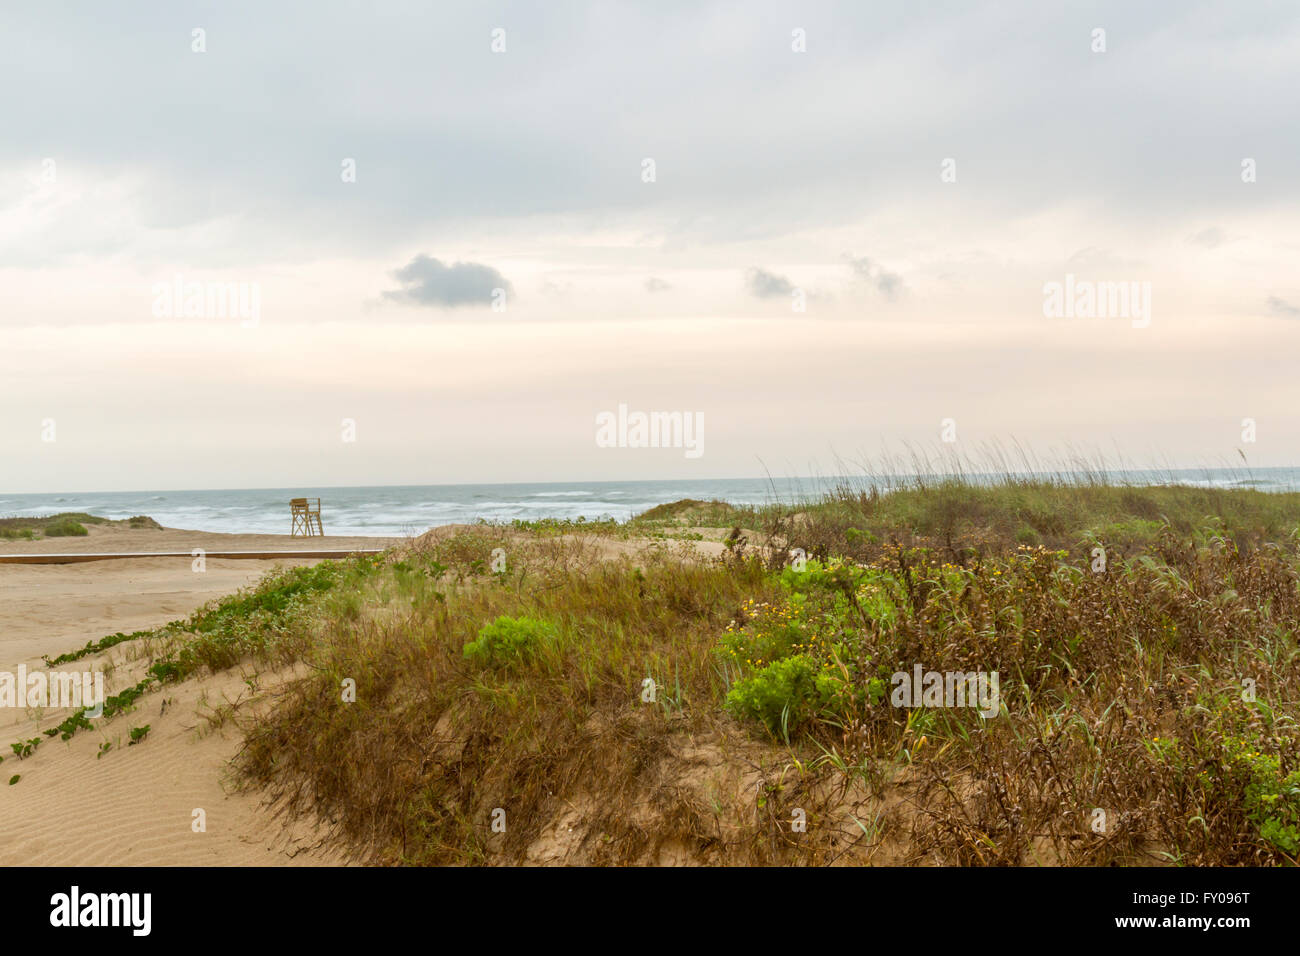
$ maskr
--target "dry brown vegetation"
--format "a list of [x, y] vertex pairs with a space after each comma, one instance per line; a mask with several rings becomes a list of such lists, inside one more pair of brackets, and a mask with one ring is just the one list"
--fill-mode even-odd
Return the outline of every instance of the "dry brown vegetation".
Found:
[[[837, 539], [811, 576], [770, 570], [785, 548], [734, 548], [714, 564], [662, 551], [637, 561], [597, 559], [589, 536], [533, 537], [490, 527], [465, 531], [403, 557], [384, 581], [398, 616], [365, 614], [318, 642], [317, 674], [249, 737], [245, 767], [258, 782], [288, 788], [303, 807], [324, 808], [380, 859], [420, 863], [489, 861], [803, 863], [883, 861], [973, 864], [1178, 862], [1233, 864], [1287, 862], [1292, 853], [1260, 835], [1269, 813], [1247, 790], [1286, 789], [1295, 747], [1297, 582], [1295, 554], [1278, 544], [1242, 549], [1231, 537], [1181, 534], [1163, 523], [1150, 547], [1126, 557], [1121, 543], [1104, 575], [1064, 553], [1016, 544], [987, 525], [948, 547], [924, 547], [907, 528], [907, 544], [849, 532], [839, 505], [777, 522], [782, 546]], [[800, 634], [832, 635], [839, 692], [790, 689], [783, 726], [725, 704], [730, 693], [774, 663], [736, 664], [719, 651], [728, 628], [751, 635], [802, 592]], [[971, 710], [897, 709], [856, 692], [879, 676], [917, 663], [938, 671], [1000, 671], [1003, 714], [988, 721]], [[554, 624], [555, 636], [526, 657], [487, 665], [462, 653], [482, 626], [504, 614]], [[337, 688], [355, 671], [360, 705], [343, 703]], [[510, 573], [486, 572], [494, 547], [511, 554]], [[657, 683], [658, 702], [648, 707], [639, 696], [647, 676]], [[1255, 681], [1258, 706], [1241, 700], [1246, 678]], [[490, 829], [495, 808], [506, 810], [505, 833]], [[1287, 827], [1289, 799], [1283, 794], [1278, 826]], [[882, 594], [895, 611], [880, 614]]]

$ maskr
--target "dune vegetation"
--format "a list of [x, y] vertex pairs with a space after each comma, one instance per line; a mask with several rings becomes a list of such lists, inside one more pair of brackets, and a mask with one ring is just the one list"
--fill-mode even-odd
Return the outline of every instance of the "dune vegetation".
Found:
[[[391, 553], [285, 571], [155, 633], [114, 637], [145, 642], [151, 667], [142, 689], [237, 665], [290, 676], [242, 720], [246, 738], [235, 768], [245, 786], [267, 789], [291, 812], [315, 814], [364, 861], [399, 864], [590, 863], [1089, 865], [1293, 865], [1300, 853], [1300, 552], [1300, 494], [1016, 478], [983, 484], [952, 476], [889, 489], [843, 486], [810, 501], [741, 508], [694, 500], [661, 506], [628, 522], [539, 522], [438, 529]], [[897, 695], [919, 673], [996, 675], [996, 697], [973, 706]]]

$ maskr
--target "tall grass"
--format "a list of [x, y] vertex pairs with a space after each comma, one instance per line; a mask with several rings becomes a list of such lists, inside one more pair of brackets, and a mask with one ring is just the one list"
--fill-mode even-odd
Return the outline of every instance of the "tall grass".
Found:
[[[385, 606], [374, 591], [366, 596], [367, 613], [351, 623], [327, 625], [308, 657], [312, 670], [270, 719], [251, 730], [240, 764], [253, 779], [289, 795], [294, 807], [321, 810], [381, 860], [414, 863], [473, 863], [495, 858], [523, 859], [570, 803], [582, 803], [592, 862], [630, 862], [650, 853], [663, 837], [647, 824], [665, 812], [692, 832], [722, 836], [715, 818], [665, 778], [669, 756], [681, 738], [716, 732], [716, 701], [726, 686], [709, 650], [745, 595], [773, 587], [757, 563], [739, 570], [662, 558], [640, 565], [592, 560], [577, 543], [509, 538], [483, 528], [395, 562]], [[490, 653], [489, 641], [507, 620], [533, 639], [526, 652]], [[494, 547], [508, 547], [512, 572], [494, 575], [484, 569]], [[507, 815], [503, 834], [490, 828], [496, 807]], [[347, 681], [355, 681], [355, 703], [342, 693]]]

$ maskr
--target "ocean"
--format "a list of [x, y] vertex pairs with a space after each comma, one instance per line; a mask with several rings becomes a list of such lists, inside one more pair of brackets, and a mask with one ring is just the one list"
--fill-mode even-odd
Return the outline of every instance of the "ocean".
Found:
[[[398, 536], [416, 534], [436, 525], [550, 517], [625, 520], [656, 505], [686, 498], [723, 500], [740, 505], [801, 501], [841, 481], [864, 485], [865, 477], [801, 479], [725, 479], [341, 487], [24, 494], [0, 494], [0, 517], [42, 515], [60, 512], [85, 512], [115, 519], [147, 514], [165, 527], [231, 533], [289, 533], [289, 500], [301, 496], [320, 497], [326, 534]], [[1182, 483], [1218, 487], [1252, 487], [1266, 491], [1300, 490], [1300, 468], [1265, 468], [1247, 472], [1234, 469], [1204, 469], [1112, 472], [1109, 478], [1134, 484]]]

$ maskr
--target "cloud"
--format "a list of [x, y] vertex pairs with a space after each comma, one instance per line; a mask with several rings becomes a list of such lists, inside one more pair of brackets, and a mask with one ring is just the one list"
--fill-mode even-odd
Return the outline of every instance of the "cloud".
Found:
[[670, 283], [656, 277], [649, 277], [644, 284], [647, 292], [654, 293], [668, 291], [671, 287]]
[[500, 272], [490, 266], [469, 262], [458, 262], [448, 266], [436, 258], [421, 254], [391, 274], [401, 283], [404, 288], [382, 292], [382, 299], [408, 304], [435, 307], [490, 306], [497, 289], [504, 290], [507, 297], [513, 298], [513, 288]]
[[1205, 229], [1190, 238], [1188, 242], [1210, 249], [1216, 248], [1228, 240], [1226, 235], [1222, 229], [1216, 226]]
[[1295, 318], [1300, 317], [1300, 308], [1276, 296], [1270, 296], [1267, 301], [1270, 309], [1274, 314], [1289, 318]]
[[876, 282], [877, 289], [889, 300], [893, 301], [902, 290], [903, 286], [902, 280], [900, 276], [894, 273], [886, 272], [883, 271], [877, 275]]
[[902, 278], [899, 274], [888, 271], [867, 257], [848, 257], [849, 265], [860, 279], [874, 286], [876, 290], [888, 299], [893, 302], [905, 288]]
[[[1095, 56], [1077, 41], [1075, 17], [1067, 8], [1025, 0], [949, 5], [903, 5], [886, 17], [871, 4], [812, 4], [804, 26], [815, 49], [801, 70], [774, 69], [774, 29], [764, 16], [742, 16], [725, 0], [694, 4], [628, 3], [598, 14], [588, 5], [500, 4], [513, 36], [530, 40], [504, 58], [483, 54], [482, 15], [473, 5], [400, 5], [400, 17], [358, 16], [352, 5], [292, 2], [270, 17], [247, 1], [224, 4], [206, 28], [227, 41], [196, 57], [174, 32], [165, 0], [122, 5], [112, 37], [70, 4], [8, 5], [3, 21], [9, 75], [38, 75], [58, 62], [66, 82], [9, 86], [0, 164], [34, 172], [46, 151], [59, 161], [59, 191], [94, 203], [101, 182], [144, 182], [123, 216], [73, 207], [82, 230], [102, 229], [114, 246], [163, 244], [181, 260], [306, 261], [351, 254], [364, 234], [369, 254], [401, 255], [419, 235], [455, 235], [467, 243], [509, 228], [544, 230], [552, 221], [594, 232], [611, 221], [630, 233], [662, 232], [689, 245], [701, 237], [741, 242], [869, 221], [900, 206], [921, 234], [926, 214], [910, 194], [920, 156], [945, 156], [954, 138], [980, 154], [980, 213], [998, 223], [1085, 204], [1121, 236], [1134, 224], [1163, 228], [1227, 220], [1300, 199], [1300, 176], [1274, 177], [1267, 190], [1219, 189], [1221, 168], [1185, 160], [1204, 151], [1206, 128], [1257, 131], [1260, 155], [1296, 155], [1300, 125], [1276, 122], [1300, 106], [1291, 5], [1249, 0], [1219, 9], [1116, 4], [1129, 57]], [[81, 238], [58, 227], [32, 234], [24, 223], [0, 233], [0, 252], [44, 261]], [[646, 129], [672, 129], [665, 149], [690, 161], [659, 161], [662, 189], [639, 188]], [[203, 136], [181, 137], [156, 118], [182, 101], [204, 117]], [[873, 142], [907, 142], [906, 150], [863, 150], [863, 90], [886, 87], [892, 94], [867, 110]], [[1112, 144], [1146, 137], [1154, 114], [1162, 125], [1140, 165]], [[1079, 116], [1090, 116], [1104, 103], [1107, 135], [1078, 138]], [[327, 73], [346, 96], [324, 97], [300, 76]], [[627, 100], [643, 111], [637, 124], [615, 121]], [[356, 159], [357, 182], [339, 179], [344, 158]], [[1059, 74], [1063, 82], [1026, 87], [1027, 78]], [[727, 23], [731, 42], [717, 45], [713, 23]], [[1008, 30], [1043, 40], [1007, 46]], [[302, 16], [310, 18], [314, 43], [301, 43]], [[211, 143], [256, 143], [257, 149], [212, 149]], [[285, 49], [294, 49], [295, 70], [280, 70]], [[781, 136], [772, 136], [771, 116], [786, 116]], [[230, 70], [222, 57], [237, 54], [245, 70]], [[1209, 57], [1217, 64], [1213, 76], [1195, 67]], [[763, 162], [736, 163], [736, 155], [763, 156]]]
[[785, 277], [772, 273], [760, 268], [754, 267], [747, 272], [746, 284], [750, 293], [759, 298], [789, 297], [796, 287]]

